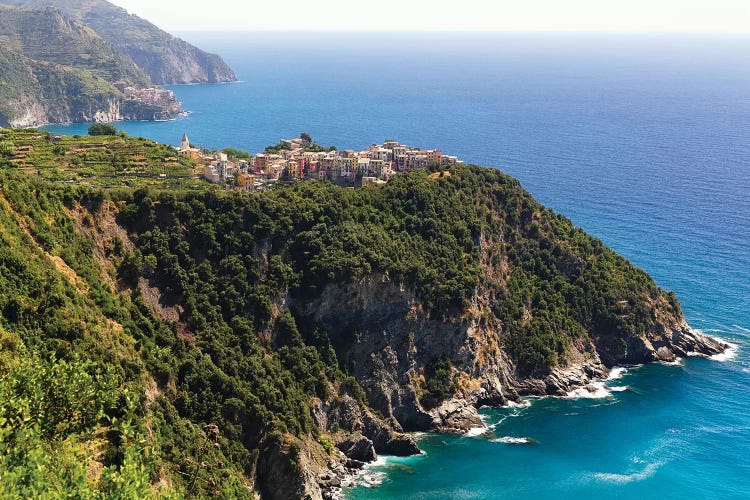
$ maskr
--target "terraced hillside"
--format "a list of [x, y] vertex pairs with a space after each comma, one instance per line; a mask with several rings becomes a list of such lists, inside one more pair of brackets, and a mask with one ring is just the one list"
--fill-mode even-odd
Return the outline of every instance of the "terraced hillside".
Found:
[[29, 174], [38, 175], [46, 180], [103, 187], [162, 185], [166, 187], [201, 187], [203, 183], [193, 182], [198, 173], [195, 162], [178, 154], [171, 148], [147, 139], [130, 137], [123, 134], [114, 136], [56, 136], [41, 130], [29, 129], [22, 130], [0, 129], [0, 166], [13, 167]]

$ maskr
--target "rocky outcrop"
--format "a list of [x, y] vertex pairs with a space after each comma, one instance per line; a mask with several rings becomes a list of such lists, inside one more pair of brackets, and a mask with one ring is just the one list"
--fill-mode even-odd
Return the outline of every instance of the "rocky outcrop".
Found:
[[[329, 367], [356, 378], [314, 376], [327, 384], [324, 391], [306, 393], [304, 411], [313, 421], [306, 435], [296, 436], [273, 429], [290, 429], [285, 425], [273, 425], [239, 410], [231, 421], [244, 424], [243, 445], [257, 451], [255, 486], [267, 498], [321, 498], [331, 496], [348, 475], [381, 454], [411, 455], [420, 451], [406, 431], [464, 432], [483, 425], [477, 410], [484, 405], [503, 406], [526, 396], [564, 396], [576, 391], [597, 391], [612, 366], [669, 360], [696, 353], [708, 356], [724, 351], [728, 346], [689, 330], [674, 296], [658, 288], [650, 278], [595, 241], [527, 200], [499, 190], [498, 174], [475, 167], [463, 167], [464, 176], [478, 170], [485, 180], [474, 189], [484, 195], [466, 196], [462, 203], [485, 208], [484, 221], [456, 254], [476, 256], [471, 264], [479, 276], [470, 284], [465, 301], [428, 309], [420, 298], [418, 280], [393, 279], [388, 271], [372, 272], [373, 267], [359, 266], [353, 278], [318, 278], [311, 287], [280, 288], [268, 297], [268, 315], [278, 320], [284, 313], [284, 331], [272, 324], [257, 334], [269, 349], [285, 349], [290, 338], [324, 349]], [[276, 258], [284, 259], [305, 278], [304, 268], [292, 266], [309, 263], [313, 247], [288, 242], [310, 226], [293, 226], [273, 244], [263, 237], [236, 246], [243, 255], [251, 255], [258, 261], [258, 286], [263, 286], [264, 266]], [[169, 198], [162, 196], [155, 219], [173, 222]], [[240, 213], [229, 204], [208, 212], [209, 198], [202, 198], [201, 214]], [[200, 246], [202, 235], [182, 233], [173, 240]], [[147, 302], [161, 318], [171, 319], [161, 308], [158, 292]], [[262, 217], [275, 218], [261, 211], [247, 219], [247, 228], [254, 228]], [[412, 199], [415, 193], [394, 188], [390, 196]], [[149, 248], [146, 230], [131, 241]], [[173, 322], [183, 320], [188, 308], [174, 311]], [[416, 270], [427, 273], [437, 269], [431, 262]], [[441, 194], [452, 202], [461, 198], [448, 191]], [[242, 225], [234, 221], [225, 228], [227, 233]], [[509, 301], [514, 286], [520, 301]], [[412, 172], [401, 177], [416, 177], [426, 172]], [[297, 357], [293, 366], [302, 366], [305, 359]], [[457, 168], [450, 183], [463, 174]], [[185, 223], [198, 224], [195, 214]], [[385, 194], [398, 180], [382, 188]], [[548, 304], [557, 299], [557, 310]]]
[[[408, 456], [420, 453], [419, 448], [411, 437], [403, 433], [401, 425], [395, 420], [385, 420], [373, 414], [371, 410], [359, 403], [350, 396], [344, 395], [328, 403], [320, 403], [315, 414], [318, 427], [335, 435], [343, 430], [338, 446], [351, 459], [363, 460], [359, 457], [345, 451], [351, 450], [354, 443], [344, 444], [349, 442], [351, 436], [360, 436], [366, 439], [373, 451], [377, 453], [400, 456]], [[359, 444], [354, 453], [358, 453], [363, 445]]]
[[[571, 343], [566, 363], [532, 376], [522, 376], [503, 348], [504, 334], [500, 320], [486, 321], [491, 312], [481, 307], [482, 297], [477, 297], [473, 311], [460, 317], [437, 319], [422, 311], [419, 302], [411, 291], [382, 275], [368, 278], [357, 283], [328, 285], [316, 300], [290, 303], [297, 313], [328, 332], [342, 364], [350, 369], [365, 391], [368, 404], [399, 427], [409, 431], [436, 430], [446, 432], [462, 432], [482, 425], [477, 410], [482, 405], [500, 406], [526, 395], [549, 395], [562, 396], [607, 376], [609, 369], [615, 365], [667, 361], [694, 353], [710, 355], [724, 351], [729, 346], [690, 330], [685, 322], [662, 324], [662, 330], [640, 335], [632, 334], [623, 341], [613, 342], [609, 338], [583, 339]], [[438, 359], [449, 359], [457, 391], [433, 408], [426, 407], [421, 400], [427, 366]]]

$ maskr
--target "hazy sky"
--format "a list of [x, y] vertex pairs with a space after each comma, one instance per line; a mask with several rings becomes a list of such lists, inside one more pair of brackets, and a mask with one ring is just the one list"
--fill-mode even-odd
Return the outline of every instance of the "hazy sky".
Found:
[[110, 0], [166, 29], [176, 31], [199, 30], [490, 30], [599, 31], [617, 31], [750, 33], [750, 0], [431, 0], [379, 0], [375, 2], [348, 0]]

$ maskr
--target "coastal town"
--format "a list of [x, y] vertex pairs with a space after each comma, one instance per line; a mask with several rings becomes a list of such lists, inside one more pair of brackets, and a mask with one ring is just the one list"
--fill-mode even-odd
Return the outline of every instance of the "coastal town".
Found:
[[446, 155], [439, 149], [426, 150], [401, 144], [395, 140], [386, 140], [381, 144], [373, 144], [361, 151], [349, 150], [338, 150], [334, 147], [323, 147], [313, 141], [309, 134], [304, 133], [298, 138], [281, 140], [277, 145], [266, 148], [264, 152], [253, 155], [240, 150], [230, 149], [212, 152], [193, 146], [185, 133], [177, 150], [179, 154], [189, 157], [203, 167], [203, 176], [207, 181], [221, 185], [228, 189], [244, 191], [261, 191], [281, 182], [293, 182], [303, 180], [327, 180], [336, 184], [349, 187], [385, 184], [390, 179], [399, 173], [419, 168], [430, 167], [442, 168], [464, 163], [455, 156]]

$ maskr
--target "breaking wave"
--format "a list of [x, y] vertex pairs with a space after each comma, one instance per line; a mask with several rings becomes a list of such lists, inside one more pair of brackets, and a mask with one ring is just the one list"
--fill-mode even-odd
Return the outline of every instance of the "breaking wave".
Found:
[[488, 432], [489, 429], [486, 427], [473, 427], [466, 431], [464, 435], [467, 437], [476, 437], [481, 436]]
[[627, 368], [617, 366], [619, 367], [613, 367], [610, 371], [609, 376], [608, 374], [607, 380], [616, 380], [621, 378], [628, 372]]
[[612, 396], [609, 388], [601, 381], [595, 381], [583, 387], [577, 388], [567, 393], [564, 397], [566, 399], [604, 399]]

